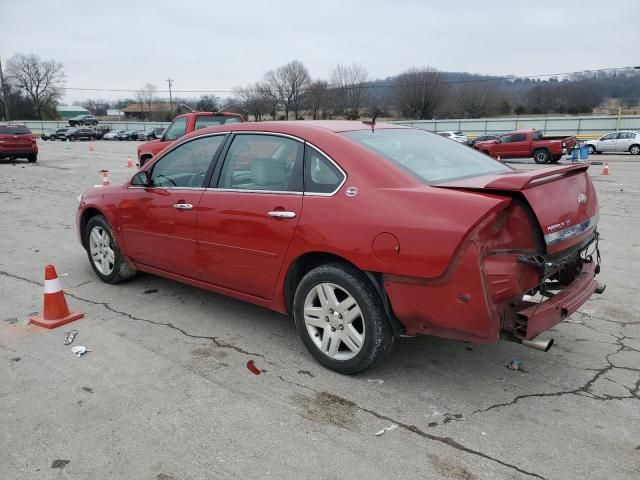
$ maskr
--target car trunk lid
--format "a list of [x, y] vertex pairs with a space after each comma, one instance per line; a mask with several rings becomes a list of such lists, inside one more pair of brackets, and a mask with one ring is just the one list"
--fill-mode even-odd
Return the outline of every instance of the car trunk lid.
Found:
[[16, 150], [28, 148], [31, 146], [33, 137], [30, 130], [23, 127], [3, 126], [0, 129], [0, 146], [4, 149], [10, 150], [11, 149], [16, 149]]
[[518, 194], [525, 198], [534, 213], [545, 240], [547, 254], [553, 254], [561, 252], [580, 243], [592, 234], [596, 227], [598, 219], [598, 203], [596, 193], [587, 171], [589, 165], [569, 165], [565, 166], [525, 171], [513, 171], [441, 183], [433, 185], [437, 187], [511, 195]]

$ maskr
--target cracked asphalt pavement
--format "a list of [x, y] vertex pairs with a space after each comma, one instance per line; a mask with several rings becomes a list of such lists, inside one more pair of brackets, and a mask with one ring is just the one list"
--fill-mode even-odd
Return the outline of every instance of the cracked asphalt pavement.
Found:
[[[291, 321], [282, 315], [215, 294], [145, 274], [117, 287], [100, 283], [92, 271], [75, 233], [76, 196], [100, 181], [99, 169], [110, 169], [112, 183], [128, 178], [127, 155], [134, 157], [136, 142], [97, 142], [93, 153], [86, 143], [42, 143], [38, 164], [0, 161], [0, 479], [116, 478], [166, 480], [177, 479], [320, 478], [569, 479], [638, 479], [640, 471], [640, 158], [621, 155], [591, 157], [609, 162], [610, 176], [601, 176], [601, 165], [590, 168], [600, 198], [602, 274], [607, 290], [549, 333], [556, 341], [548, 354], [511, 343], [479, 346], [431, 337], [400, 339], [383, 365], [349, 378], [321, 368], [306, 352]], [[28, 314], [41, 310], [43, 271], [47, 262], [56, 265], [70, 306], [87, 314], [82, 320], [50, 331], [26, 324]], [[63, 342], [66, 329], [79, 330], [73, 345], [84, 345], [92, 351], [78, 359]], [[522, 371], [511, 371], [505, 367], [513, 358], [522, 361]], [[395, 424], [399, 426], [377, 437], [374, 433]], [[532, 167], [526, 162], [517, 162], [517, 168]], [[254, 373], [246, 366], [253, 359]]]

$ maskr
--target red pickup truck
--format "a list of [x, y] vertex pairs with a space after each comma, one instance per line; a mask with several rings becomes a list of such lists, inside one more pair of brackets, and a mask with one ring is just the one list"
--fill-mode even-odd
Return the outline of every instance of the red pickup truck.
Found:
[[474, 148], [495, 158], [533, 158], [537, 164], [554, 163], [560, 160], [563, 154], [570, 152], [576, 144], [576, 136], [567, 136], [545, 137], [542, 131], [538, 130], [518, 130], [501, 135], [498, 139], [490, 141], [477, 143]]
[[137, 149], [137, 154], [139, 166], [141, 167], [152, 158], [176, 140], [186, 134], [202, 128], [218, 125], [244, 122], [244, 118], [240, 114], [224, 112], [193, 112], [177, 116], [165, 131], [163, 135], [160, 139], [154, 140], [141, 144]]

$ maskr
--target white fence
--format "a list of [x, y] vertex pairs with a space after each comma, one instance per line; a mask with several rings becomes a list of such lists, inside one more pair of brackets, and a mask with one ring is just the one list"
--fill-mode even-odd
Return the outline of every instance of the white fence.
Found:
[[415, 126], [414, 127], [436, 132], [447, 131], [461, 131], [466, 134], [474, 135], [495, 134], [521, 129], [539, 129], [550, 135], [575, 135], [585, 138], [593, 138], [598, 137], [605, 133], [618, 130], [635, 130], [640, 131], [640, 115], [630, 115], [626, 116], [574, 116], [552, 117], [521, 117], [499, 118], [471, 119], [418, 120], [408, 121], [396, 121], [391, 123]]
[[[166, 128], [171, 122], [159, 122], [119, 121], [100, 121], [98, 125], [108, 126], [113, 130], [144, 130], [148, 131], [158, 127]], [[39, 134], [44, 131], [51, 131], [69, 126], [68, 120], [50, 121], [18, 121], [13, 122], [24, 124], [35, 133]]]

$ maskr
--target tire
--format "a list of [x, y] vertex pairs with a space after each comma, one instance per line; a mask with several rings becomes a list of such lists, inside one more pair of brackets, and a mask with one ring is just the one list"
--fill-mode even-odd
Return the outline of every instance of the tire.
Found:
[[588, 145], [588, 151], [589, 155], [594, 155], [592, 154], [600, 153], [596, 151], [595, 146], [591, 145]]
[[562, 155], [555, 155], [557, 156], [553, 156], [550, 160], [551, 163], [557, 163], [562, 157]]
[[33, 163], [37, 162], [37, 154], [32, 154], [28, 156], [27, 155], [27, 159], [29, 163]]
[[640, 155], [640, 145], [636, 144], [630, 146], [629, 151], [632, 155]]
[[381, 361], [389, 351], [394, 342], [393, 333], [380, 297], [366, 276], [354, 267], [339, 263], [330, 263], [316, 268], [307, 273], [298, 284], [294, 298], [293, 313], [297, 330], [303, 342], [314, 358], [322, 365], [341, 374], [353, 375], [371, 367]]
[[[101, 215], [96, 215], [89, 220], [86, 227], [83, 235], [84, 245], [91, 265], [95, 273], [103, 282], [111, 284], [118, 284], [131, 278], [136, 275], [136, 270], [128, 266], [121, 253], [110, 226], [106, 219]], [[111, 257], [113, 261], [108, 261]]]
[[544, 149], [540, 149], [535, 151], [533, 157], [535, 162], [539, 164], [543, 164], [549, 162], [551, 158], [550, 154], [549, 154], [548, 150]]
[[94, 121], [93, 120], [92, 125], [97, 126], [98, 125], [98, 121]]

